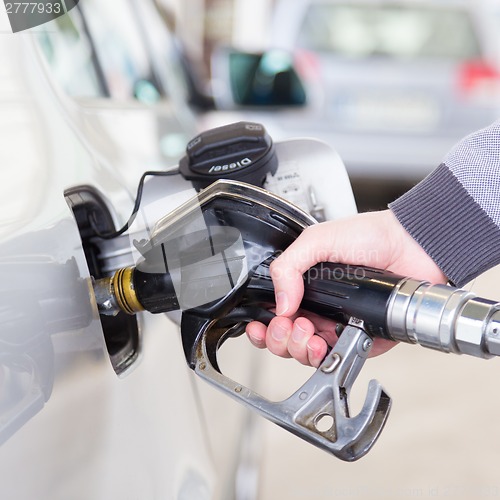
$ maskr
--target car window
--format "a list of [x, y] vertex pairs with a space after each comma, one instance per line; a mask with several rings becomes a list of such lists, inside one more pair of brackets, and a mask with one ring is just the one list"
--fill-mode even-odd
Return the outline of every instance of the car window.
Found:
[[41, 26], [36, 33], [38, 44], [50, 67], [53, 75], [68, 95], [78, 97], [98, 97], [106, 94], [106, 89], [100, 80], [94, 63], [91, 44], [83, 28], [83, 20], [75, 8], [71, 15], [64, 15], [47, 24]]
[[154, 102], [159, 99], [160, 94], [144, 39], [133, 11], [129, 2], [125, 0], [115, 0], [111, 3], [100, 0], [86, 0], [82, 5], [82, 10], [94, 43], [95, 49], [112, 97], [120, 100], [137, 99], [144, 102]]
[[459, 60], [477, 57], [479, 53], [479, 46], [472, 21], [467, 10], [446, 8], [434, 8], [422, 6], [346, 4], [311, 4], [306, 14], [298, 40], [301, 47], [313, 50], [330, 52], [341, 56], [362, 57], [378, 55], [386, 57], [421, 58], [444, 58]]
[[86, 0], [84, 7], [79, 6], [63, 16], [43, 26], [37, 34], [39, 44], [57, 80], [71, 97], [110, 97], [117, 100], [137, 99], [146, 103], [157, 102], [162, 93], [156, 83], [153, 69], [145, 43], [129, 3], [125, 0], [117, 0], [110, 2]]

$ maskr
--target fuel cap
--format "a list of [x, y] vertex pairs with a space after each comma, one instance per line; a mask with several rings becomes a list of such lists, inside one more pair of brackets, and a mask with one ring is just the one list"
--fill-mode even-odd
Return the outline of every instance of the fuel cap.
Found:
[[209, 130], [200, 134], [188, 143], [185, 156], [180, 160], [179, 169], [182, 176], [193, 183], [195, 189], [199, 190], [206, 187], [218, 179], [228, 179], [241, 181], [258, 186], [263, 186], [268, 173], [275, 174], [278, 164], [272, 140], [262, 124], [249, 122], [239, 122]]

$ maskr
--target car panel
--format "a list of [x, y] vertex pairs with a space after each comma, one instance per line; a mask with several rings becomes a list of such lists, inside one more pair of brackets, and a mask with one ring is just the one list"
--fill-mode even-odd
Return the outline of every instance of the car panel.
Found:
[[129, 186], [116, 164], [108, 161], [97, 166], [96, 159], [103, 159], [75, 134], [76, 127], [61, 110], [64, 104], [40, 67], [31, 35], [4, 35], [2, 39], [2, 109], [8, 109], [9, 122], [2, 121], [2, 185], [7, 193], [2, 219], [1, 263], [4, 269], [2, 319], [2, 385], [1, 426], [5, 442], [0, 449], [0, 461], [2, 472], [1, 496], [5, 498], [107, 498], [137, 496], [183, 498], [211, 498], [217, 485], [196, 394], [185, 387], [191, 387], [193, 375], [186, 366], [176, 324], [165, 318], [144, 318], [140, 330], [149, 332], [143, 347], [148, 354], [148, 363], [137, 366], [133, 377], [118, 380], [109, 360], [91, 292], [89, 273], [76, 223], [63, 195], [66, 188], [75, 184], [91, 184], [106, 193], [113, 206], [122, 206], [122, 218], [130, 209]]
[[[169, 101], [148, 105], [131, 99], [120, 103], [101, 94], [74, 97], [53, 74], [55, 67], [45, 60], [35, 35], [2, 37], [0, 50], [5, 51], [3, 69], [6, 85], [1, 94], [2, 109], [10, 109], [2, 124], [2, 153], [5, 167], [0, 174], [12, 210], [3, 213], [0, 263], [4, 263], [2, 331], [2, 356], [12, 353], [23, 362], [14, 374], [9, 358], [0, 374], [0, 382], [12, 398], [0, 402], [0, 433], [4, 424], [4, 444], [0, 448], [1, 479], [0, 496], [8, 498], [109, 498], [134, 496], [152, 498], [235, 498], [236, 480], [256, 483], [259, 451], [255, 446], [255, 421], [246, 410], [196, 379], [187, 366], [175, 317], [140, 315], [140, 351], [132, 366], [117, 377], [106, 348], [105, 333], [96, 311], [90, 268], [85, 256], [85, 240], [63, 193], [83, 196], [82, 186], [91, 186], [101, 197], [116, 226], [121, 226], [130, 215], [139, 176], [148, 168], [163, 169], [169, 166], [161, 149], [162, 120], [166, 120], [169, 130], [185, 133], [180, 121], [170, 120], [176, 114]], [[287, 169], [281, 179], [273, 179], [276, 190], [292, 186], [297, 201], [335, 217], [355, 213], [355, 205], [343, 165], [337, 154], [323, 144], [296, 144], [291, 148], [277, 146]], [[151, 228], [156, 220], [194, 193], [191, 184], [179, 177], [146, 184], [143, 208], [133, 227]], [[239, 380], [257, 377], [253, 349], [248, 342], [226, 358], [225, 365], [235, 365]], [[342, 192], [333, 204], [328, 181], [313, 192], [312, 183], [333, 176]], [[317, 171], [299, 172], [310, 158], [316, 158]], [[126, 236], [130, 252], [134, 247], [132, 237]], [[9, 193], [23, 193], [21, 202]]]

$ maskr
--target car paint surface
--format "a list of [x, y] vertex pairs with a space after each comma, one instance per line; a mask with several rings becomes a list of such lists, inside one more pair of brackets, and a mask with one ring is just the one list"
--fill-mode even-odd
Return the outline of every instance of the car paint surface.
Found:
[[[177, 325], [164, 316], [141, 318], [141, 332], [146, 333], [141, 354], [149, 360], [138, 365], [133, 375], [120, 380], [111, 366], [91, 289], [91, 282], [76, 223], [63, 194], [66, 188], [80, 184], [90, 184], [105, 192], [109, 203], [127, 218], [136, 178], [145, 165], [135, 165], [135, 173], [129, 174], [90, 146], [83, 131], [64, 109], [64, 100], [44, 73], [31, 36], [2, 34], [0, 40], [2, 60], [0, 177], [3, 195], [1, 225], [2, 304], [0, 341], [2, 345], [0, 427], [3, 444], [0, 448], [1, 479], [0, 494], [1, 498], [94, 498], [212, 498], [217, 487], [214, 470], [191, 371], [185, 365]], [[73, 114], [78, 115], [78, 108], [71, 103]]]
[[[140, 349], [132, 367], [117, 377], [110, 360], [92, 289], [92, 280], [75, 218], [64, 196], [65, 190], [80, 185], [92, 186], [100, 192], [118, 227], [130, 216], [138, 180], [145, 170], [169, 168], [178, 149], [162, 149], [163, 132], [181, 137], [191, 133], [188, 123], [180, 119], [175, 105], [165, 100], [150, 107], [134, 101], [118, 102], [103, 96], [73, 98], [65, 93], [43, 56], [34, 34], [1, 34], [2, 84], [0, 91], [0, 186], [2, 198], [0, 261], [2, 268], [2, 296], [0, 344], [0, 494], [1, 498], [48, 499], [170, 498], [175, 499], [236, 498], [237, 482], [245, 482], [244, 493], [256, 492], [259, 441], [250, 412], [198, 380], [186, 364], [176, 320], [163, 315], [139, 315]], [[333, 201], [327, 182], [320, 182], [314, 197], [331, 218], [354, 214], [356, 209], [342, 160], [324, 144], [309, 145], [298, 142], [290, 149], [277, 146], [285, 172], [293, 173], [293, 180], [273, 178], [273, 188], [285, 196], [291, 184], [296, 201], [307, 204], [313, 182], [334, 176], [343, 194]], [[151, 207], [150, 220], [137, 219], [137, 223], [150, 224], [194, 193], [191, 185], [179, 177], [147, 184], [145, 215]], [[257, 377], [254, 350], [248, 342], [223, 361], [243, 380]], [[299, 165], [303, 168], [315, 148], [319, 150], [315, 172], [307, 168], [302, 179], [308, 189], [304, 199], [297, 190]]]

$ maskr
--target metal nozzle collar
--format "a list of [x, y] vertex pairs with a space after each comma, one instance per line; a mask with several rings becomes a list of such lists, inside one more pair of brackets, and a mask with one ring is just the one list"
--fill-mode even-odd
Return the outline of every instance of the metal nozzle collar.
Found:
[[395, 340], [418, 344], [444, 352], [451, 352], [485, 358], [500, 352], [500, 307], [495, 302], [480, 298], [469, 292], [444, 285], [435, 285], [412, 279], [403, 280], [395, 289], [389, 303], [387, 314], [387, 327], [390, 334]]

